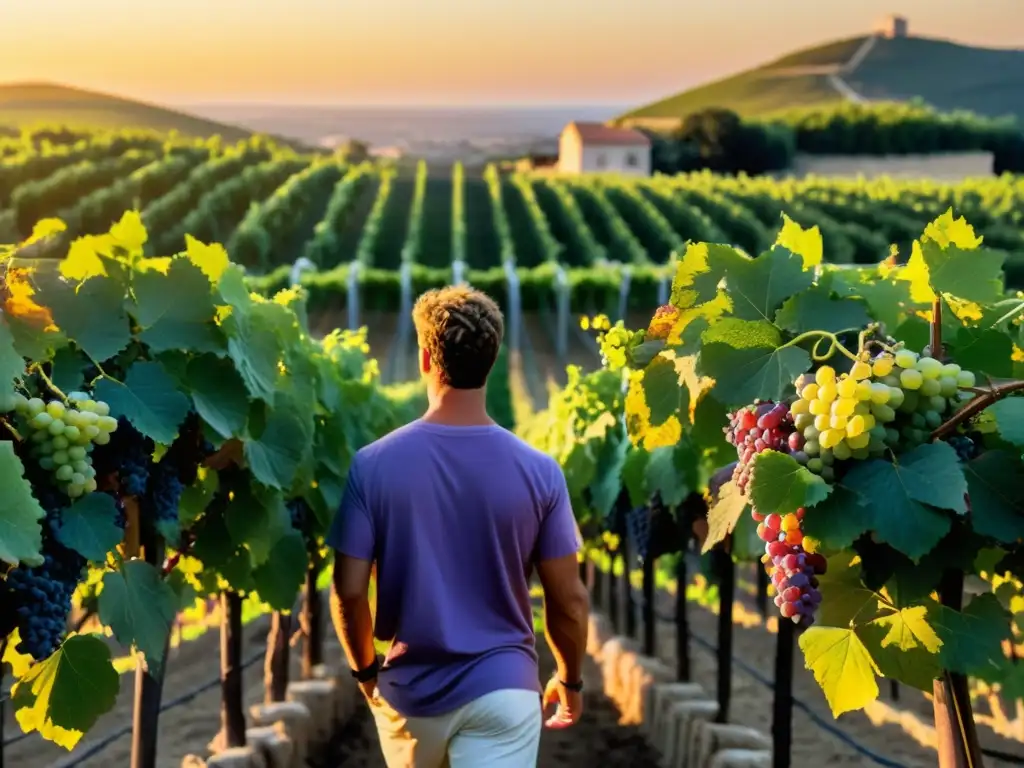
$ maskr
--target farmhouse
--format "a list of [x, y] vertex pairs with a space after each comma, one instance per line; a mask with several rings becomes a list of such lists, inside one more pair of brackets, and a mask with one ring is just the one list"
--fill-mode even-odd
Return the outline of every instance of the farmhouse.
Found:
[[639, 176], [649, 176], [651, 172], [651, 141], [642, 133], [633, 129], [612, 127], [599, 123], [572, 122], [563, 129], [559, 143], [559, 170], [563, 172], [576, 173], [601, 172], [620, 173]]

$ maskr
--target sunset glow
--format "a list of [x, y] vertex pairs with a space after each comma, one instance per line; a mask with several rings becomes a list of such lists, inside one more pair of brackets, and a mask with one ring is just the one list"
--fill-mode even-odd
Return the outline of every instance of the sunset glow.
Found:
[[111, 0], [7, 0], [0, 11], [0, 82], [51, 81], [163, 102], [190, 103], [208, 101], [379, 104], [636, 103], [750, 66], [804, 46], [868, 31], [876, 17], [894, 10], [909, 16], [913, 34], [947, 37], [977, 45], [1008, 46], [1024, 44], [1024, 17], [1017, 0], [904, 0], [895, 8], [890, 0], [868, 0], [854, 5], [816, 0], [690, 0], [560, 0], [556, 2], [489, 0], [183, 0], [174, 2]]

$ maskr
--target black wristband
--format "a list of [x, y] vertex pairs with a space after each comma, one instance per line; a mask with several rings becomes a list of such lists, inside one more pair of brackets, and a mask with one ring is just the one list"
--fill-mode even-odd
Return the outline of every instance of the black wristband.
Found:
[[560, 685], [561, 685], [568, 690], [577, 693], [582, 692], [583, 688], [583, 683], [581, 679], [579, 682], [573, 683], [569, 683], [559, 679], [558, 681]]
[[357, 682], [362, 683], [368, 682], [378, 676], [379, 670], [379, 658], [375, 658], [371, 665], [361, 670], [352, 670], [351, 674], [355, 678]]

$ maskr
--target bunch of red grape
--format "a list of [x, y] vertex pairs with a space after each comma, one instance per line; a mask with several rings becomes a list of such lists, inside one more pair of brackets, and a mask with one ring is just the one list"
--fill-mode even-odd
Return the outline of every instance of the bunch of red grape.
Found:
[[[752, 516], [758, 524], [757, 534], [765, 543], [765, 555], [761, 558], [776, 590], [775, 603], [783, 617], [806, 627], [813, 622], [813, 615], [821, 600], [816, 576], [824, 573], [827, 565], [824, 556], [804, 552], [801, 526], [804, 510], [782, 516], [774, 513], [765, 515], [752, 508]], [[755, 403], [729, 415], [729, 424], [725, 429], [726, 439], [737, 448], [738, 462], [732, 476], [738, 489], [745, 494], [752, 479], [756, 456], [766, 450], [773, 450], [803, 458], [804, 436], [796, 428], [788, 404], [768, 401]]]
[[788, 453], [802, 448], [803, 438], [796, 430], [787, 403], [758, 402], [753, 405], [742, 408], [729, 415], [729, 425], [724, 428], [727, 441], [737, 448], [738, 462], [734, 471], [733, 478], [739, 490], [745, 493], [751, 479], [755, 457], [762, 451], [773, 450]]
[[761, 558], [770, 576], [776, 593], [774, 601], [782, 616], [804, 626], [809, 626], [813, 621], [814, 612], [821, 601], [817, 576], [826, 573], [827, 560], [820, 554], [804, 552], [801, 526], [804, 510], [800, 508], [796, 512], [782, 516], [775, 514], [764, 515], [754, 510], [751, 515], [759, 523], [757, 533], [765, 543], [766, 554]]

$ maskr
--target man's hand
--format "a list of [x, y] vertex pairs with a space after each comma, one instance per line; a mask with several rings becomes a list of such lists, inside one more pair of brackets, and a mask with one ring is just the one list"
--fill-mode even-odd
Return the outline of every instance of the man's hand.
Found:
[[550, 705], [557, 704], [556, 712], [545, 722], [546, 728], [561, 729], [570, 727], [578, 722], [582, 714], [583, 708], [583, 700], [582, 693], [569, 690], [553, 677], [547, 684], [543, 697], [543, 709], [545, 713]]

